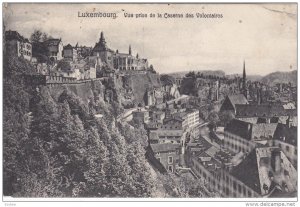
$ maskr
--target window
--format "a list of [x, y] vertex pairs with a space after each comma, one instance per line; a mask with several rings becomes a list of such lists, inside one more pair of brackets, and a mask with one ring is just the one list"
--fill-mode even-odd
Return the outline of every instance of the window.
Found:
[[170, 156], [168, 158], [168, 164], [172, 164], [173, 162], [173, 158], [174, 157]]
[[168, 168], [169, 171], [173, 173], [173, 166], [171, 165], [169, 165]]

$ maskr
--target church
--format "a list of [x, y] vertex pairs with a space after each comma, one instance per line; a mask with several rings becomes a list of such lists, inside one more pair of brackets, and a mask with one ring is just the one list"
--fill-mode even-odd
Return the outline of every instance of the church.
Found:
[[138, 54], [134, 55], [132, 55], [132, 50], [130, 44], [129, 47], [128, 53], [121, 53], [120, 54], [118, 50], [115, 51], [107, 47], [103, 32], [101, 32], [99, 42], [96, 43], [92, 51], [92, 56], [96, 57], [100, 57], [100, 58], [102, 62], [107, 64], [109, 67], [114, 69], [118, 71], [130, 71], [143, 70], [147, 70], [148, 68], [148, 63], [147, 59], [141, 59]]

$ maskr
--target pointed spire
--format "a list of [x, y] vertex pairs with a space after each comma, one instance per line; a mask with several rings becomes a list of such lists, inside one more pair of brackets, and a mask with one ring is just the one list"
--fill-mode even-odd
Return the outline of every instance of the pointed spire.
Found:
[[131, 45], [129, 45], [129, 55], [131, 55], [132, 54]]
[[136, 58], [139, 59], [139, 54], [137, 52]]
[[243, 66], [243, 81], [246, 81], [246, 74], [245, 65], [245, 61], [244, 59]]
[[242, 91], [246, 98], [247, 98], [247, 94], [246, 81], [246, 72], [245, 65], [245, 61], [244, 59], [243, 66], [243, 74], [242, 87]]
[[100, 38], [99, 42], [101, 47], [104, 48], [106, 48], [106, 43], [103, 32], [101, 30]]

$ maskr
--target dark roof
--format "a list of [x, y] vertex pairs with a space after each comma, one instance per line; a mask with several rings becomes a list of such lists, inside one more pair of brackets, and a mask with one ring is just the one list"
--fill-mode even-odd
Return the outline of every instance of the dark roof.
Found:
[[232, 119], [226, 126], [224, 130], [228, 132], [244, 138], [250, 140], [251, 138], [251, 130], [250, 132], [251, 127], [251, 123], [236, 119]]
[[5, 34], [5, 40], [18, 40], [24, 42], [28, 42], [29, 44], [29, 40], [26, 38], [25, 38], [16, 31], [14, 31], [8, 30], [10, 31], [6, 31]]
[[69, 43], [68, 45], [64, 46], [64, 49], [73, 49], [73, 45], [72, 47]]
[[238, 94], [234, 95], [229, 95], [228, 98], [233, 105], [234, 106], [237, 104], [248, 104], [248, 102], [246, 98], [243, 94]]
[[258, 193], [261, 194], [260, 185], [259, 174], [256, 156], [256, 151], [255, 149], [251, 151], [251, 152], [240, 164], [232, 169], [231, 174], [239, 180]]
[[275, 131], [277, 127], [278, 123], [250, 123], [242, 120], [234, 119], [225, 127], [224, 131], [234, 134], [248, 140], [255, 139], [257, 140], [262, 139], [266, 139], [273, 138]]
[[236, 107], [236, 117], [267, 117], [286, 116], [297, 116], [297, 110], [295, 109], [283, 109], [285, 108], [281, 105], [275, 104], [263, 104], [265, 105], [249, 104], [246, 105], [242, 104], [238, 104], [234, 107]]
[[180, 144], [166, 143], [162, 143], [164, 144], [150, 144], [151, 148], [152, 148], [153, 152], [157, 153], [158, 152], [165, 152], [174, 151], [178, 149], [180, 149]]
[[274, 139], [279, 140], [283, 142], [285, 142], [292, 145], [297, 146], [297, 127], [291, 126], [290, 128], [288, 125], [279, 123], [274, 134]]
[[[231, 174], [249, 187], [255, 191], [260, 194], [264, 194], [268, 193], [272, 192], [275, 186], [279, 186], [283, 185], [282, 178], [286, 176], [284, 175], [287, 170], [291, 178], [297, 177], [297, 172], [294, 168], [290, 169], [280, 170], [276, 172], [273, 168], [272, 163], [275, 155], [279, 153], [281, 161], [284, 157], [282, 152], [280, 148], [274, 147], [260, 147], [254, 149], [241, 163], [232, 169]], [[293, 193], [296, 189], [296, 182], [294, 182], [294, 179], [285, 179], [285, 183], [288, 183], [288, 191]], [[267, 185], [268, 192], [264, 191], [264, 185]], [[286, 160], [289, 164], [289, 162], [285, 157], [285, 162]], [[285, 165], [281, 164], [281, 168]], [[273, 179], [270, 178], [273, 177]]]
[[47, 42], [48, 45], [52, 45], [57, 46], [60, 44], [61, 40], [62, 39], [53, 38], [52, 39], [48, 39]]

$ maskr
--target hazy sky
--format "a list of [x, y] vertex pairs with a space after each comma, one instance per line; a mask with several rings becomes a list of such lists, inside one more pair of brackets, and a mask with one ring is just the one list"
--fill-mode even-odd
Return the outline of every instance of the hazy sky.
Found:
[[[245, 58], [247, 74], [258, 74], [263, 75], [276, 71], [288, 71], [297, 69], [297, 4], [291, 4], [179, 4], [139, 4], [46, 4], [10, 4], [3, 7], [5, 30], [16, 30], [28, 38], [34, 29], [40, 29], [57, 38], [61, 37], [65, 45], [69, 43], [73, 45], [77, 42], [82, 45], [93, 46], [98, 41], [101, 31], [103, 31], [109, 47], [120, 52], [128, 52], [128, 45], [131, 44], [134, 55], [137, 51], [140, 57], [148, 58], [149, 62], [154, 65], [155, 69], [161, 73], [176, 71], [205, 70], [224, 70], [227, 74], [234, 73], [241, 73], [243, 61]], [[124, 18], [124, 12], [135, 14], [144, 13], [156, 13], [182, 14], [189, 13], [213, 13], [222, 14], [223, 18], [206, 19], [200, 18], [189, 19], [185, 18]], [[87, 12], [117, 12], [117, 18], [78, 18], [78, 13]]]

